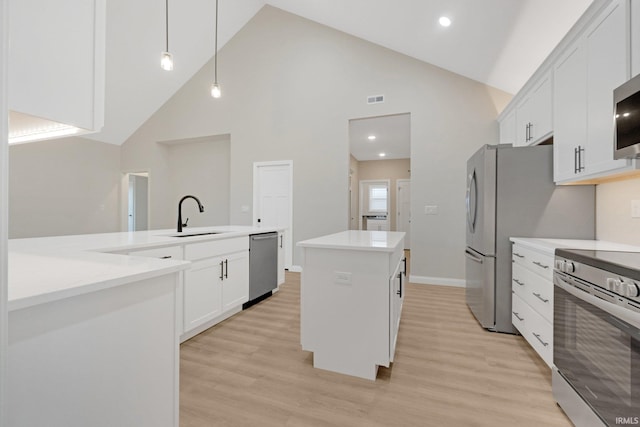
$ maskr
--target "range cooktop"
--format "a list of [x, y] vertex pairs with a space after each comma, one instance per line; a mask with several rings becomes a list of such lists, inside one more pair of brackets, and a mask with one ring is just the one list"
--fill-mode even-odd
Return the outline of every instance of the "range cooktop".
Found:
[[615, 251], [597, 250], [569, 249], [556, 249], [555, 255], [561, 257], [568, 259], [603, 270], [635, 280], [640, 280], [640, 252]]

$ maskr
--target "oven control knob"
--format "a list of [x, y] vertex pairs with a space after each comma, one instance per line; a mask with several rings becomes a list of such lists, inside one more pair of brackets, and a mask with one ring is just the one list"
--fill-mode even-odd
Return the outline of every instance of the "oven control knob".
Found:
[[615, 285], [616, 279], [612, 278], [607, 278], [606, 281], [606, 289], [608, 289], [610, 291], [615, 291]]
[[565, 272], [570, 273], [574, 273], [575, 271], [575, 266], [573, 262], [565, 262], [564, 269]]
[[628, 297], [638, 297], [640, 294], [640, 290], [635, 282], [625, 282], [624, 284], [626, 285], [625, 294]]

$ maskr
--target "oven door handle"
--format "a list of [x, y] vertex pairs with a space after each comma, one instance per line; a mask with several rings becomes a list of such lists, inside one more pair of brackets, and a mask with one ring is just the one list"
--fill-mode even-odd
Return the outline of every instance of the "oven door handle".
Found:
[[610, 314], [616, 318], [625, 322], [640, 330], [640, 313], [635, 312], [599, 298], [576, 288], [567, 282], [564, 278], [557, 274], [554, 274], [554, 281], [555, 285], [569, 293], [575, 297], [588, 303]]

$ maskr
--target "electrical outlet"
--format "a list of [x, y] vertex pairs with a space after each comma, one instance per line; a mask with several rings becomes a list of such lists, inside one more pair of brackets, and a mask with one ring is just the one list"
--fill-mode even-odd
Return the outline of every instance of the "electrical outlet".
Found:
[[438, 206], [436, 205], [427, 205], [426, 207], [425, 205], [424, 213], [427, 215], [437, 215], [438, 213]]
[[640, 200], [631, 200], [631, 217], [634, 218], [640, 218]]

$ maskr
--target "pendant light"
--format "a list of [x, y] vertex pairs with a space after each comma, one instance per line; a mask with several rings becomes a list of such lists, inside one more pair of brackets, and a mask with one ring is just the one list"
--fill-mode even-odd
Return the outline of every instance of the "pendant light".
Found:
[[215, 48], [214, 55], [214, 82], [211, 87], [211, 96], [215, 98], [221, 98], [221, 91], [220, 86], [217, 79], [217, 57], [218, 51], [217, 47], [218, 29], [218, 0], [216, 0], [215, 5], [216, 5], [215, 22], [215, 43], [214, 50]]
[[168, 0], [165, 0], [165, 21], [166, 39], [165, 50], [162, 54], [161, 59], [161, 68], [164, 70], [169, 71], [173, 70], [173, 59], [171, 53], [169, 53], [169, 31], [168, 4]]

